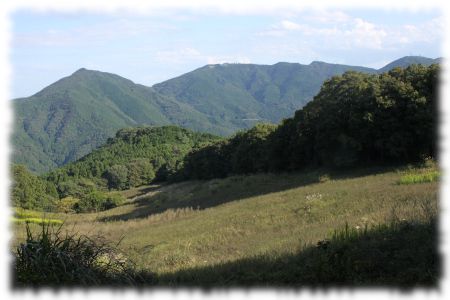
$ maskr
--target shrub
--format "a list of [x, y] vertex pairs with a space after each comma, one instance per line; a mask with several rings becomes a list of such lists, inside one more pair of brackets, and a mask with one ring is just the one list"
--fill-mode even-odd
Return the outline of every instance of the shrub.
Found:
[[119, 193], [110, 193], [109, 195], [108, 193], [106, 200], [103, 202], [102, 207], [105, 210], [109, 209], [122, 205], [125, 201], [125, 197], [123, 196]]
[[125, 197], [120, 194], [116, 192], [106, 193], [97, 190], [88, 194], [79, 200], [75, 202], [73, 207], [75, 211], [79, 213], [82, 212], [95, 212], [110, 209], [122, 205], [125, 201]]
[[80, 201], [76, 203], [74, 208], [76, 212], [91, 212], [95, 211], [95, 212], [103, 209], [103, 205], [106, 200], [106, 195], [102, 192], [98, 191], [94, 191], [81, 198]]
[[60, 200], [57, 205], [57, 210], [58, 212], [67, 213], [71, 213], [75, 212], [75, 208], [77, 204], [80, 200], [79, 199], [74, 197], [69, 196]]
[[127, 187], [128, 175], [128, 170], [125, 166], [121, 165], [113, 165], [105, 171], [103, 177], [107, 179], [109, 188], [112, 189], [124, 189]]

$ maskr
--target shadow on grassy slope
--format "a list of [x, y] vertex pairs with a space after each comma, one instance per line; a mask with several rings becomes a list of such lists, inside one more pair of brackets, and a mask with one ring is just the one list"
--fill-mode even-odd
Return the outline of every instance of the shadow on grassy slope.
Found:
[[136, 207], [133, 211], [122, 214], [100, 218], [100, 221], [110, 221], [127, 220], [147, 217], [153, 214], [161, 213], [169, 209], [179, 209], [184, 208], [205, 209], [229, 202], [251, 197], [287, 190], [325, 181], [339, 179], [347, 179], [388, 172], [399, 169], [396, 167], [373, 167], [369, 168], [364, 168], [348, 170], [331, 170], [321, 169], [304, 171], [295, 176], [291, 173], [244, 175], [238, 175], [220, 179], [215, 179], [203, 181], [191, 181], [173, 184], [174, 185], [162, 187], [162, 193], [136, 199]]
[[13, 288], [36, 287], [50, 287], [59, 288], [67, 286], [90, 287], [149, 287], [153, 286], [170, 287], [200, 287], [204, 288], [223, 287], [309, 287], [320, 288], [343, 287], [376, 287], [409, 289], [417, 287], [437, 288], [441, 272], [436, 219], [424, 223], [403, 221], [374, 227], [369, 230], [365, 229], [345, 228], [335, 232], [329, 240], [322, 240], [314, 246], [305, 247], [296, 253], [288, 254], [271, 253], [221, 264], [185, 269], [173, 273], [157, 274], [147, 270], [139, 270], [113, 247], [84, 236], [62, 235], [59, 231], [50, 233], [44, 225], [42, 234], [36, 237], [32, 236], [28, 230], [27, 242], [18, 247], [13, 266]]
[[436, 220], [425, 223], [402, 222], [378, 226], [369, 230], [362, 229], [358, 230], [346, 228], [340, 231], [335, 232], [330, 240], [323, 240], [316, 245], [307, 247], [294, 254], [286, 255], [273, 255], [269, 254], [211, 266], [188, 269], [162, 275], [155, 282], [161, 286], [235, 287], [264, 286], [330, 287], [336, 286], [361, 287], [393, 287], [408, 288], [419, 287], [436, 288], [441, 272], [437, 241]]

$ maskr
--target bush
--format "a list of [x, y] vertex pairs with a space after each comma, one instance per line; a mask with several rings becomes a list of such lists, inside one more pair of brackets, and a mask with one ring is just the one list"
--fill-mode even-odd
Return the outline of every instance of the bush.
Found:
[[76, 203], [74, 207], [76, 212], [90, 212], [103, 210], [103, 205], [107, 198], [105, 194], [103, 192], [97, 191], [93, 191], [82, 198]]
[[124, 189], [127, 187], [128, 177], [128, 170], [125, 166], [121, 165], [113, 165], [105, 171], [103, 177], [107, 179], [109, 188], [112, 189]]
[[79, 199], [74, 197], [69, 196], [60, 200], [57, 205], [57, 210], [58, 212], [67, 213], [71, 213], [75, 212], [75, 208], [77, 204], [80, 200]]
[[42, 232], [34, 237], [27, 223], [26, 230], [26, 242], [19, 245], [14, 253], [15, 259], [13, 267], [14, 285], [19, 286], [45, 286], [78, 285], [97, 285], [108, 284], [133, 285], [139, 282], [143, 282], [143, 278], [133, 270], [134, 265], [115, 249], [100, 239], [95, 240], [83, 235], [79, 236], [61, 233], [61, 226], [56, 230], [50, 230], [50, 226], [41, 224]]
[[110, 193], [107, 197], [105, 201], [103, 202], [102, 207], [105, 210], [109, 209], [122, 205], [125, 201], [125, 197], [123, 196], [119, 193]]
[[61, 182], [58, 185], [58, 191], [60, 198], [64, 198], [70, 196], [74, 197], [79, 199], [88, 194], [92, 192], [96, 189], [96, 186], [91, 180], [83, 178], [78, 179], [73, 179]]
[[66, 203], [72, 201], [74, 202], [73, 208], [75, 212], [79, 213], [90, 212], [94, 212], [101, 211], [113, 208], [122, 205], [126, 200], [124, 196], [117, 192], [105, 193], [101, 191], [96, 190], [83, 197], [79, 200], [72, 200], [65, 198]]

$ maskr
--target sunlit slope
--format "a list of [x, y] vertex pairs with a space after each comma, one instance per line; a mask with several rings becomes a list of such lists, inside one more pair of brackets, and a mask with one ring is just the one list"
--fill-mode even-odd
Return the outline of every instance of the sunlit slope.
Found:
[[[422, 220], [436, 214], [438, 185], [437, 181], [420, 183], [398, 184], [405, 173], [428, 173], [431, 169], [419, 169], [412, 171], [384, 171], [377, 173], [373, 170], [348, 173], [327, 174], [319, 172], [300, 174], [260, 175], [231, 177], [219, 180], [186, 182], [167, 186], [154, 186], [124, 192], [134, 200], [123, 206], [97, 214], [62, 215], [52, 214], [48, 217], [65, 219], [68, 230], [75, 224], [76, 231], [93, 235], [98, 234], [112, 241], [117, 241], [123, 237], [120, 247], [125, 254], [137, 262], [139, 267], [162, 273], [187, 268], [205, 266], [228, 262], [261, 254], [280, 255], [293, 253], [304, 245], [313, 244], [330, 236], [333, 231], [344, 227], [347, 222], [352, 228], [388, 223], [393, 220]], [[24, 229], [18, 225], [18, 238], [22, 237]]]

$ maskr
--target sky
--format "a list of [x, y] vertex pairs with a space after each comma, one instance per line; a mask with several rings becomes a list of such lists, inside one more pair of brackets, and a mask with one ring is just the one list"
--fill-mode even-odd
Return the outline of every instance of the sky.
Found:
[[434, 58], [442, 56], [441, 43], [444, 31], [442, 15], [436, 10], [407, 11], [406, 10], [367, 9], [307, 9], [300, 11], [280, 11], [257, 13], [210, 12], [178, 9], [161, 11], [147, 15], [126, 12], [102, 13], [76, 12], [40, 12], [28, 10], [19, 10], [11, 14], [12, 28], [12, 41], [10, 59], [12, 66], [12, 98], [27, 97], [63, 77], [68, 76], [80, 68], [84, 68], [114, 73], [141, 84], [149, 86], [177, 76], [208, 64], [231, 63], [273, 64], [281, 61], [306, 64], [319, 61], [379, 68], [396, 59], [408, 55], [419, 55]]

